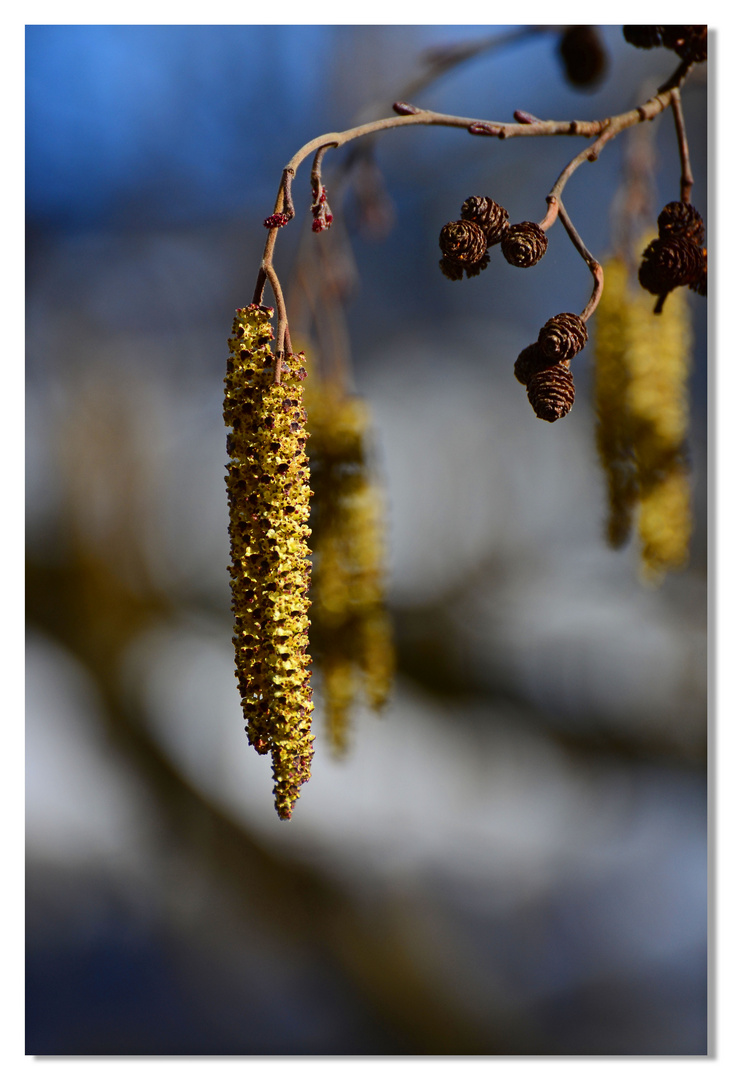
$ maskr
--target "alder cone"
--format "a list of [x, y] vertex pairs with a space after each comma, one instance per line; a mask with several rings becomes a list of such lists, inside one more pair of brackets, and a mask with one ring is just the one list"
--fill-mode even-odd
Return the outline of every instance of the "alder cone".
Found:
[[462, 204], [461, 219], [473, 222], [479, 226], [483, 232], [488, 248], [500, 242], [509, 222], [509, 215], [505, 208], [487, 196], [471, 196]]
[[689, 203], [676, 201], [666, 204], [657, 218], [660, 238], [676, 235], [684, 235], [699, 245], [703, 245], [705, 233], [704, 221], [698, 211]]
[[539, 332], [538, 343], [546, 357], [550, 358], [554, 362], [570, 360], [580, 352], [587, 343], [588, 335], [584, 321], [578, 315], [568, 312], [563, 312], [549, 319]]
[[521, 384], [526, 386], [533, 375], [542, 370], [552, 365], [555, 361], [549, 360], [542, 350], [538, 342], [534, 342], [520, 353], [514, 365], [514, 373], [516, 378]]
[[452, 280], [461, 280], [464, 271], [468, 277], [474, 276], [487, 266], [490, 259], [487, 253], [487, 243], [482, 229], [475, 222], [462, 220], [447, 223], [440, 232], [439, 244], [444, 256], [439, 265], [445, 275]]
[[703, 249], [685, 236], [672, 236], [653, 240], [644, 251], [638, 276], [641, 286], [654, 295], [662, 295], [679, 286], [693, 285], [699, 278], [704, 262]]
[[684, 60], [690, 62], [702, 62], [707, 60], [707, 25], [695, 25], [693, 26], [665, 26], [660, 28], [661, 32], [662, 43], [666, 48], [676, 52]]
[[664, 28], [660, 26], [636, 25], [623, 26], [623, 36], [628, 43], [638, 48], [648, 49], [662, 46], [662, 31]]
[[527, 387], [528, 398], [537, 417], [548, 422], [553, 422], [566, 416], [571, 410], [575, 397], [573, 375], [567, 366], [557, 364], [536, 373], [530, 378]]
[[547, 236], [537, 223], [529, 222], [521, 222], [507, 228], [501, 241], [501, 249], [504, 256], [511, 265], [526, 268], [533, 266], [541, 259], [547, 250], [548, 242]]
[[705, 62], [707, 59], [707, 25], [703, 26], [695, 26], [687, 28], [689, 33], [681, 49], [675, 50], [686, 60], [696, 62]]
[[568, 27], [563, 34], [559, 45], [559, 49], [568, 81], [575, 86], [582, 88], [590, 88], [600, 81], [606, 69], [607, 59], [601, 38], [595, 26], [576, 25]]

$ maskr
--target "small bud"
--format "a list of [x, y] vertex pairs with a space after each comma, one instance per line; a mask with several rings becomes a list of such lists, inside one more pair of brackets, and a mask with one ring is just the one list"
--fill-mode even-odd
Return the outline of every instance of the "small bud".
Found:
[[327, 189], [323, 186], [314, 189], [314, 201], [311, 207], [311, 211], [313, 215], [312, 231], [317, 233], [329, 229], [333, 220], [333, 216], [327, 201]]
[[505, 137], [504, 129], [487, 123], [477, 122], [470, 125], [467, 129], [470, 134], [475, 135]]
[[289, 222], [291, 216], [285, 213], [279, 212], [273, 214], [265, 219], [263, 222], [264, 227], [269, 229], [280, 228], [284, 226]]
[[311, 228], [313, 232], [319, 233], [328, 229], [332, 223], [333, 219], [333, 215], [330, 213], [326, 213], [313, 219]]
[[527, 125], [541, 122], [539, 118], [529, 112], [522, 110], [515, 110], [513, 115], [515, 120], [519, 123]]
[[413, 105], [405, 102], [398, 101], [398, 102], [393, 103], [392, 108], [394, 112], [400, 115], [415, 115], [422, 111]]

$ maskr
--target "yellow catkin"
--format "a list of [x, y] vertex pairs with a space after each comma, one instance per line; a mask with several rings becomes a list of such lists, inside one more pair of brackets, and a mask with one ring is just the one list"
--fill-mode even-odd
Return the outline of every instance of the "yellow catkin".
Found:
[[382, 708], [388, 697], [394, 672], [394, 652], [390, 622], [384, 607], [385, 576], [384, 507], [382, 493], [370, 476], [365, 445], [371, 420], [366, 403], [332, 384], [313, 380], [307, 387], [306, 401], [308, 407], [315, 490], [313, 522], [314, 571], [313, 576], [313, 638], [323, 675], [322, 682], [328, 739], [335, 752], [342, 752], [347, 743], [348, 717], [359, 692], [363, 692], [372, 708]]
[[235, 312], [225, 384], [224, 420], [232, 430], [226, 440], [230, 460], [226, 478], [230, 517], [232, 609], [234, 613], [236, 671], [250, 742], [260, 754], [270, 753], [273, 763], [275, 806], [280, 818], [289, 818], [302, 784], [309, 779], [313, 745], [311, 730], [312, 699], [308, 653], [310, 554], [307, 544], [310, 490], [302, 384], [305, 374], [305, 355], [288, 357], [280, 386], [273, 383], [272, 309], [254, 304]]
[[662, 472], [653, 483], [647, 497], [641, 501], [638, 529], [639, 538], [642, 546], [642, 569], [645, 577], [653, 582], [661, 579], [668, 570], [681, 569], [687, 563], [690, 534], [690, 496], [688, 470], [682, 460]]
[[[686, 290], [677, 288], [668, 296], [661, 315], [654, 314], [654, 299], [641, 289], [620, 258], [610, 258], [605, 264], [605, 289], [596, 316], [595, 343], [595, 369], [596, 443], [607, 481], [609, 513], [607, 529], [608, 541], [616, 547], [627, 539], [636, 512], [642, 574], [650, 581], [659, 581], [668, 570], [679, 569], [687, 562], [692, 520], [687, 446], [688, 428], [688, 385], [692, 344], [689, 302]], [[645, 237], [639, 251], [647, 245], [650, 237]]]
[[595, 316], [594, 345], [594, 393], [596, 417], [595, 437], [597, 449], [606, 480], [608, 511], [606, 525], [607, 540], [612, 547], [620, 547], [629, 537], [633, 521], [633, 512], [638, 495], [637, 471], [629, 411], [628, 394], [630, 375], [627, 356], [630, 338], [628, 269], [622, 259], [613, 256], [604, 263], [604, 288], [601, 301]]
[[676, 289], [668, 296], [661, 315], [653, 315], [653, 300], [637, 289], [630, 306], [630, 341], [628, 360], [631, 375], [628, 395], [638, 472], [639, 499], [638, 532], [641, 548], [642, 571], [649, 580], [660, 580], [668, 570], [681, 569], [687, 563], [692, 523], [691, 496], [687, 443], [689, 418], [688, 393], [692, 341], [689, 303], [686, 289]]

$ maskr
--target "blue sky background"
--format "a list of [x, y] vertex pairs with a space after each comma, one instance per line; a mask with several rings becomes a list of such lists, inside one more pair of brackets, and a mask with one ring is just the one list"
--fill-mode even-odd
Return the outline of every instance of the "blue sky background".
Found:
[[[292, 133], [302, 132], [302, 141], [332, 125], [348, 123], [351, 104], [364, 105], [364, 95], [389, 87], [377, 81], [385, 73], [374, 67], [372, 86], [332, 88], [332, 66], [358, 57], [359, 28], [328, 26], [29, 26], [26, 31], [28, 208], [31, 214], [58, 221], [98, 222], [133, 188], [159, 197], [163, 176], [176, 195], [165, 202], [170, 218], [188, 213], [212, 214], [236, 205], [242, 191], [242, 168], [246, 168], [247, 190], [269, 169]], [[597, 103], [597, 95], [581, 95], [559, 82], [553, 41], [538, 40], [494, 58], [472, 60], [442, 79], [420, 97], [448, 112], [470, 103], [477, 113], [510, 119], [509, 104], [514, 108], [512, 83], [520, 68], [523, 108], [538, 108], [538, 99], [552, 93], [546, 103], [561, 111]], [[421, 50], [433, 44], [484, 37], [486, 27], [397, 27], [362, 27], [364, 41], [380, 31], [387, 34], [382, 53], [394, 88], [408, 75]], [[619, 49], [618, 29], [609, 35], [608, 47], [631, 63], [638, 59]]]

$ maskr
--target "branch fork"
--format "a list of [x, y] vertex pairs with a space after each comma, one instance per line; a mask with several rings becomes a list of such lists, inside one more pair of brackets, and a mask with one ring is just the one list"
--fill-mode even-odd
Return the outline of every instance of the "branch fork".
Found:
[[573, 225], [562, 200], [562, 194], [567, 182], [581, 164], [597, 160], [604, 147], [622, 131], [640, 123], [652, 120], [670, 106], [673, 110], [682, 164], [682, 201], [687, 201], [693, 184], [679, 91], [693, 65], [684, 61], [655, 95], [642, 105], [612, 117], [590, 121], [568, 120], [542, 120], [523, 110], [514, 111], [514, 124], [444, 114], [420, 108], [402, 100], [392, 105], [396, 115], [360, 124], [344, 131], [321, 135], [302, 146], [284, 168], [272, 216], [265, 223], [271, 222], [252, 301], [261, 304], [265, 286], [269, 284], [275, 299], [278, 328], [274, 381], [279, 384], [285, 348], [289, 348], [289, 330], [284, 295], [273, 265], [274, 246], [279, 228], [295, 216], [292, 188], [299, 166], [311, 153], [315, 154], [311, 171], [313, 230], [319, 232], [331, 227], [332, 217], [322, 179], [322, 162], [327, 149], [341, 147], [354, 140], [392, 129], [411, 126], [438, 126], [464, 129], [468, 134], [501, 139], [566, 135], [593, 139], [592, 144], [573, 157], [562, 171], [547, 197], [547, 212], [539, 227], [546, 231], [559, 219], [593, 276], [593, 293], [581, 317], [589, 318], [596, 308], [602, 291], [602, 268], [587, 248]]

